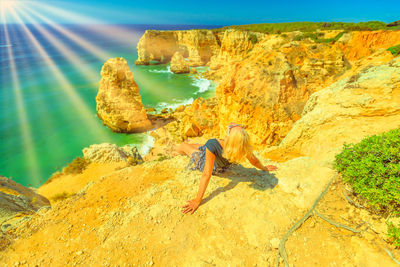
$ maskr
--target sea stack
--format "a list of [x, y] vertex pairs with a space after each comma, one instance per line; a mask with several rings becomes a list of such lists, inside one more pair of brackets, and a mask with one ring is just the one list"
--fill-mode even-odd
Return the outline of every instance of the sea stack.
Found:
[[97, 115], [103, 122], [107, 126], [114, 132], [127, 132], [125, 133], [141, 132], [150, 129], [152, 125], [148, 118], [140, 96], [138, 86], [134, 80], [133, 74], [130, 70], [127, 61], [122, 58], [111, 58], [103, 66], [101, 72], [102, 76], [98, 93], [96, 97], [97, 107]]
[[176, 74], [189, 73], [190, 71], [188, 62], [186, 61], [185, 60], [183, 56], [180, 52], [176, 52], [173, 56], [170, 63], [170, 68], [172, 72]]

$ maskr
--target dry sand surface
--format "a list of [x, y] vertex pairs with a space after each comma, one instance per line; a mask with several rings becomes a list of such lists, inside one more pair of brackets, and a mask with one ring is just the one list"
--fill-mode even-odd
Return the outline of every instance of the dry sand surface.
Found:
[[[77, 193], [64, 200], [54, 202], [51, 210], [43, 211], [16, 232], [21, 235], [9, 248], [0, 254], [1, 266], [192, 266], [275, 266], [278, 241], [296, 221], [300, 219], [310, 207], [334, 174], [333, 170], [307, 157], [301, 157], [278, 163], [263, 159], [263, 164], [276, 164], [279, 169], [272, 173], [255, 170], [248, 164], [234, 166], [221, 176], [212, 176], [202, 204], [193, 215], [183, 215], [180, 207], [196, 195], [201, 173], [184, 170], [189, 158], [180, 155], [167, 160], [147, 162], [138, 166], [128, 167], [121, 165], [91, 165], [81, 174], [74, 176], [63, 176], [40, 188], [39, 193], [51, 198], [57, 192]], [[345, 186], [337, 179], [317, 208], [322, 213], [344, 224], [364, 230], [361, 234], [353, 234], [349, 231], [338, 229], [317, 217], [311, 217], [289, 239], [286, 245], [291, 266], [396, 266], [383, 248], [393, 249], [382, 239], [386, 230], [384, 222], [348, 204], [341, 194]]]

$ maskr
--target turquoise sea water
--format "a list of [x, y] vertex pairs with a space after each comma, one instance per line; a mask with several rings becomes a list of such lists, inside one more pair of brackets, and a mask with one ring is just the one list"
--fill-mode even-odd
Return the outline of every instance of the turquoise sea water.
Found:
[[[29, 29], [41, 45], [46, 54], [54, 63], [74, 91], [84, 103], [85, 110], [76, 99], [71, 98], [65, 86], [45, 59], [40, 54], [22, 28], [17, 25], [7, 25], [10, 42], [6, 43], [4, 25], [1, 25], [0, 36], [0, 135], [1, 144], [0, 165], [0, 175], [7, 176], [24, 185], [38, 187], [48, 179], [52, 173], [60, 169], [76, 157], [82, 155], [81, 150], [91, 144], [108, 142], [119, 145], [134, 144], [145, 150], [144, 144], [149, 143], [149, 136], [145, 134], [114, 134], [97, 118], [95, 97], [97, 93], [100, 71], [104, 61], [95, 57], [91, 52], [84, 49], [50, 27], [47, 29], [85, 63], [78, 66], [68, 60], [68, 56], [58, 50], [30, 24]], [[141, 25], [123, 25], [125, 31], [130, 31], [138, 37], [122, 41], [113, 39], [112, 32], [108, 35], [95, 34], [83, 27], [72, 25], [64, 27], [104, 50], [113, 57], [121, 56], [127, 59], [136, 81], [145, 107], [154, 107], [159, 110], [165, 107], [175, 107], [183, 103], [189, 103], [198, 97], [209, 97], [213, 95], [216, 87], [209, 81], [189, 74], [177, 75], [170, 72], [169, 65], [137, 66], [133, 64], [137, 57], [136, 44], [145, 29], [176, 29], [205, 28], [205, 26]], [[14, 74], [9, 53], [11, 47], [16, 71]], [[95, 80], [88, 79], [88, 73], [95, 73]], [[14, 80], [19, 80], [19, 87]]]

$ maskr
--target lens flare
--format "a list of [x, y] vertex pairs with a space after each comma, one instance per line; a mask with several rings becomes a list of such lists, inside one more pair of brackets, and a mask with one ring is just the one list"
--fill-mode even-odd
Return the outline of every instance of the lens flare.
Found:
[[[41, 177], [34, 144], [32, 138], [30, 125], [28, 121], [27, 114], [24, 104], [23, 97], [22, 97], [20, 81], [19, 79], [14, 57], [12, 50], [9, 45], [7, 48], [7, 53], [10, 60], [10, 65], [13, 88], [14, 95], [17, 109], [17, 114], [21, 130], [24, 147], [27, 157], [26, 159], [27, 167], [29, 170], [33, 181], [38, 182], [40, 181]], [[11, 44], [8, 30], [6, 24], [4, 13], [6, 10], [6, 8], [1, 8], [1, 15], [3, 22], [4, 31], [6, 42]], [[5, 4], [1, 1], [2, 7], [8, 7], [10, 11], [14, 5], [10, 4]], [[13, 1], [5, 1], [8, 2], [15, 2]]]
[[45, 62], [51, 72], [60, 84], [60, 87], [74, 105], [83, 120], [81, 125], [89, 129], [87, 130], [95, 136], [98, 136], [105, 140], [108, 140], [108, 136], [102, 130], [98, 129], [98, 125], [95, 120], [95, 114], [92, 112], [90, 110], [73, 87], [69, 82], [61, 71], [56, 64], [47, 53], [40, 43], [27, 26], [23, 22], [19, 15], [18, 15], [14, 9], [11, 9], [11, 12], [16, 20], [19, 22], [27, 36], [32, 42], [39, 54]]
[[[59, 123], [59, 118], [52, 114], [51, 105], [45, 101], [39, 100], [34, 103], [40, 106], [32, 110], [32, 114], [38, 114], [38, 116], [29, 114], [28, 95], [40, 96], [43, 89], [35, 85], [41, 83], [34, 75], [28, 79], [35, 79], [33, 86], [22, 87], [21, 78], [22, 68], [31, 68], [30, 73], [35, 73], [33, 66], [25, 57], [15, 57], [17, 47], [13, 46], [12, 42], [30, 43], [29, 48], [38, 59], [34, 64], [43, 64], [43, 69], [47, 70], [51, 80], [56, 82], [54, 93], [54, 101], [67, 102], [71, 107], [73, 114], [77, 114], [72, 123], [79, 123], [87, 135], [107, 143], [112, 140], [111, 131], [105, 131], [101, 122], [97, 117], [95, 112], [80, 96], [85, 92], [80, 92], [62, 70], [64, 65], [58, 65], [56, 59], [51, 57], [54, 50], [75, 69], [91, 84], [97, 83], [101, 77], [90, 66], [89, 58], [104, 62], [114, 56], [97, 45], [98, 44], [88, 40], [85, 35], [79, 35], [66, 26], [56, 22], [61, 20], [74, 21], [91, 21], [93, 24], [79, 25], [86, 33], [103, 38], [112, 36], [112, 44], [132, 47], [139, 39], [142, 34], [120, 26], [108, 25], [104, 22], [83, 15], [50, 5], [49, 2], [6, 0], [0, 0], [0, 19], [3, 23], [4, 32], [6, 45], [9, 62], [10, 79], [20, 130], [20, 135], [19, 139], [24, 150], [25, 162], [31, 181], [38, 185], [47, 177], [42, 177], [45, 169], [38, 156], [41, 149], [35, 139], [37, 126], [50, 131]], [[170, 92], [161, 91], [157, 89], [163, 87], [162, 83], [154, 80], [151, 76], [139, 72], [138, 76], [141, 84], [148, 88], [150, 94], [162, 96], [171, 96]], [[63, 141], [58, 135], [51, 138], [63, 149]], [[29, 118], [37, 117], [46, 114], [38, 123], [34, 124]], [[11, 24], [17, 23], [20, 30], [15, 36]], [[85, 51], [89, 57], [80, 57], [77, 51]], [[76, 133], [71, 132], [71, 137]]]
[[4, 1], [0, 1], [0, 8], [5, 11], [17, 6], [18, 5], [18, 1], [14, 0], [2, 0]]
[[30, 13], [44, 22], [49, 26], [56, 30], [73, 41], [88, 52], [89, 53], [94, 55], [99, 59], [103, 60], [104, 61], [113, 56], [102, 49], [92, 44], [84, 39], [58, 24], [54, 21], [50, 19], [45, 17], [38, 12], [36, 12], [33, 8], [29, 8], [27, 5], [23, 7]]
[[91, 83], [97, 83], [99, 79], [98, 74], [91, 70], [85, 67], [89, 64], [80, 59], [80, 57], [60, 41], [57, 38], [53, 37], [51, 33], [42, 26], [32, 19], [32, 17], [25, 12], [19, 9], [19, 11], [24, 17], [26, 19], [31, 23], [32, 27], [36, 28], [46, 39], [48, 41], [68, 60], [71, 65], [78, 69], [83, 73], [85, 73], [85, 78]]

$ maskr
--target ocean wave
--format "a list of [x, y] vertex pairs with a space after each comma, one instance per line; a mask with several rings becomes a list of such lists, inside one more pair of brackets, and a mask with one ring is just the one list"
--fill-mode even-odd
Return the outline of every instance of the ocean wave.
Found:
[[203, 78], [194, 78], [194, 80], [192, 84], [193, 85], [199, 88], [199, 89], [196, 93], [196, 94], [205, 92], [211, 89], [213, 89], [212, 82], [210, 80]]
[[140, 155], [144, 157], [145, 156], [149, 153], [151, 149], [154, 145], [154, 139], [150, 134], [146, 134], [142, 141], [142, 142], [138, 147], [138, 151]]
[[156, 73], [171, 73], [171, 74], [174, 72], [171, 72], [170, 67], [171, 66], [167, 66], [167, 69], [163, 70], [151, 70], [150, 68], [149, 72]]
[[167, 108], [171, 108], [173, 110], [177, 108], [178, 106], [182, 105], [186, 105], [191, 104], [194, 100], [193, 98], [189, 98], [191, 99], [179, 100], [173, 99], [174, 103], [170, 103], [162, 102], [158, 103], [156, 109], [159, 113], [162, 109]]

